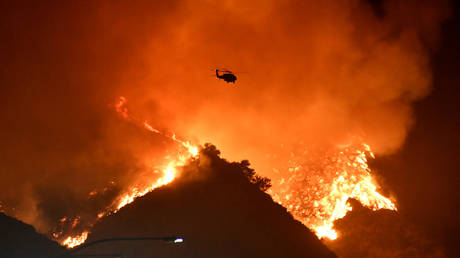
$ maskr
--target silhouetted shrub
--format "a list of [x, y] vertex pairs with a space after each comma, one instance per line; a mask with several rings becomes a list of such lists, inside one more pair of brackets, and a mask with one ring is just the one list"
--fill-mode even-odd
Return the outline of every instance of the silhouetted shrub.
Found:
[[[255, 185], [257, 187], [262, 191], [267, 191], [271, 186], [271, 180], [267, 177], [260, 176], [256, 174], [255, 170], [249, 167], [251, 163], [247, 160], [243, 160], [240, 162], [235, 162], [229, 163], [238, 168], [239, 169], [235, 171], [242, 171], [251, 184]], [[220, 151], [213, 145], [209, 143], [206, 143], [201, 150], [201, 153], [213, 159], [218, 159], [227, 162], [225, 159], [220, 158]]]

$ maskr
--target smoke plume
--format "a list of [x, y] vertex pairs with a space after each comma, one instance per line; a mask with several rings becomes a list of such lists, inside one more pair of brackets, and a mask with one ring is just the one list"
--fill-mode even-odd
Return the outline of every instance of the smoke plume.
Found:
[[[136, 177], [145, 172], [147, 164], [154, 164], [166, 155], [171, 142], [159, 136], [152, 136], [119, 118], [114, 111], [114, 101], [121, 95], [126, 96], [133, 112], [165, 131], [173, 131], [185, 138], [217, 145], [225, 157], [233, 160], [250, 159], [259, 173], [270, 177], [275, 163], [287, 161], [291, 151], [298, 143], [325, 148], [346, 143], [357, 136], [379, 153], [390, 153], [400, 147], [413, 121], [411, 104], [429, 94], [431, 78], [429, 57], [436, 44], [439, 26], [447, 14], [446, 3], [438, 1], [389, 1], [374, 3], [356, 0], [344, 1], [182, 1], [99, 1], [90, 3], [53, 1], [36, 3], [22, 2], [1, 2], [1, 29], [2, 39], [0, 56], [4, 63], [1, 73], [2, 100], [0, 104], [1, 126], [0, 133], [2, 178], [0, 182], [2, 206], [13, 207], [9, 212], [43, 231], [48, 231], [61, 217], [95, 213], [93, 209], [110, 200]], [[214, 77], [214, 68], [230, 69], [239, 77], [235, 85], [227, 84]], [[95, 198], [88, 194], [94, 190], [104, 193]]]
[[[429, 56], [438, 35], [438, 28], [446, 13], [445, 5], [432, 2], [408, 2], [388, 1], [372, 5], [364, 1], [339, 1], [326, 3], [315, 1], [252, 1], [248, 3], [233, 1], [214, 2], [209, 1], [181, 3], [166, 25], [165, 32], [155, 36], [145, 46], [143, 54], [144, 68], [134, 66], [121, 84], [139, 104], [139, 108], [154, 120], [159, 116], [148, 112], [151, 104], [169, 116], [162, 123], [191, 138], [195, 137], [202, 142], [212, 142], [221, 148], [225, 156], [237, 160], [249, 158], [261, 173], [270, 173], [273, 166], [266, 158], [267, 154], [282, 156], [289, 151], [280, 146], [292, 146], [300, 142], [321, 147], [347, 143], [351, 137], [359, 137], [378, 153], [387, 153], [398, 150], [413, 122], [411, 103], [429, 94], [431, 77]], [[234, 71], [238, 78], [235, 88], [213, 77], [212, 68], [224, 68]], [[131, 21], [124, 21], [126, 27], [132, 27]]]

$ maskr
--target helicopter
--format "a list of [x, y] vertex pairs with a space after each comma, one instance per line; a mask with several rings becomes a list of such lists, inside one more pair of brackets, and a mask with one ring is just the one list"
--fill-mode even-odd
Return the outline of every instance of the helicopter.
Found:
[[[229, 83], [236, 83], [234, 82], [238, 79], [237, 78], [232, 71], [227, 70], [223, 70], [215, 69], [216, 74], [217, 78], [222, 79], [226, 82]], [[219, 74], [220, 71], [223, 74]]]

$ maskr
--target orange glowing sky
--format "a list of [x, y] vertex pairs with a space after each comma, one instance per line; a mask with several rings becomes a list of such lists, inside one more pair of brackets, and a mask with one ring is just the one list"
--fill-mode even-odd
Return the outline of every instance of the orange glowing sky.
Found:
[[[0, 198], [15, 205], [15, 215], [45, 232], [64, 216], [94, 216], [93, 208], [105, 200], [112, 200], [149, 171], [151, 163], [162, 164], [165, 156], [172, 156], [178, 138], [198, 145], [208, 142], [214, 143], [228, 160], [248, 159], [259, 174], [273, 178], [275, 183], [290, 176], [288, 168], [294, 160], [305, 166], [311, 153], [339, 152], [357, 138], [361, 146], [368, 146], [377, 154], [389, 154], [399, 149], [413, 123], [412, 104], [430, 93], [432, 76], [429, 57], [438, 35], [440, 22], [446, 17], [443, 4], [432, 2], [418, 4], [413, 1], [388, 1], [385, 5], [386, 17], [377, 15], [371, 5], [359, 0], [326, 2], [320, 1], [185, 1], [142, 1], [129, 4], [117, 2], [58, 4], [50, 9], [37, 5], [24, 14], [9, 13], [12, 38], [5, 44], [18, 50], [6, 52], [10, 72], [4, 79], [9, 97], [2, 105], [16, 112], [4, 112], [5, 130], [4, 170], [18, 173], [8, 173], [0, 185], [6, 189]], [[115, 113], [118, 96], [124, 96], [129, 102], [129, 109], [135, 118], [125, 123]], [[216, 79], [213, 72], [216, 67], [233, 70], [239, 79], [234, 86]], [[96, 190], [104, 193], [100, 200], [94, 197], [89, 198], [90, 205], [65, 209], [67, 203], [88, 201], [88, 194]], [[171, 141], [173, 133], [179, 136]], [[27, 47], [31, 40], [34, 47]], [[35, 24], [37, 29], [29, 30]]]

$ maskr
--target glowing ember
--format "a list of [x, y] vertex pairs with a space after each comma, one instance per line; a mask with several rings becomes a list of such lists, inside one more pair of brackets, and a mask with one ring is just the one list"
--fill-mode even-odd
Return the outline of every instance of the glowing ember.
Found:
[[[373, 210], [384, 209], [396, 210], [396, 206], [392, 201], [378, 193], [376, 185], [370, 173], [371, 172], [367, 164], [367, 155], [374, 157], [368, 145], [362, 144], [339, 147], [335, 150], [310, 154], [305, 157], [299, 157], [300, 160], [307, 158], [306, 161], [291, 160], [287, 169], [290, 173], [281, 173], [290, 175], [275, 182], [271, 191], [272, 197], [290, 211], [294, 217], [302, 222], [308, 227], [314, 230], [317, 236], [321, 238], [325, 237], [333, 240], [339, 237], [333, 228], [334, 221], [343, 217], [353, 208], [346, 202], [350, 198], [354, 198]], [[297, 156], [293, 152], [293, 157]]]
[[144, 128], [152, 132], [159, 133], [160, 133], [160, 131], [156, 129], [155, 129], [146, 121], [144, 121], [143, 126], [144, 124]]
[[128, 119], [128, 111], [126, 107], [125, 106], [126, 102], [127, 102], [126, 98], [120, 96], [119, 101], [116, 105], [115, 104], [116, 110], [123, 118]]

